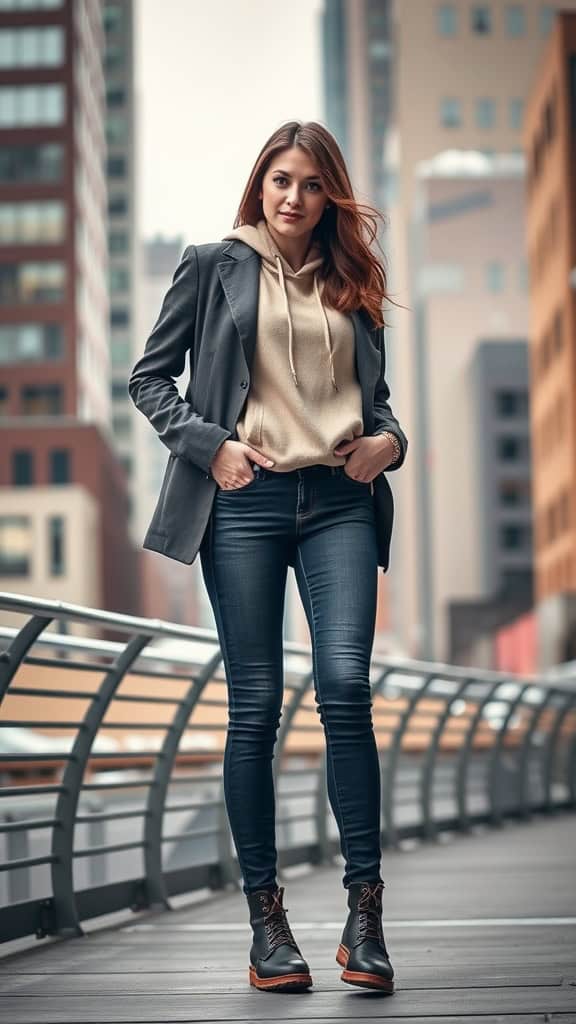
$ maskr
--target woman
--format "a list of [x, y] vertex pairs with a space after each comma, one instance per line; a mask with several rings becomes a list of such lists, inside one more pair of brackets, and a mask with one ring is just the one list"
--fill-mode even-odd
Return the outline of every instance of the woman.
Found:
[[[249, 966], [249, 982], [259, 989], [307, 989], [313, 980], [291, 931], [276, 878], [275, 809], [272, 762], [283, 697], [282, 625], [287, 568], [293, 566], [311, 632], [316, 700], [327, 743], [328, 795], [339, 829], [349, 910], [337, 956], [345, 982], [393, 992], [393, 973], [382, 932], [382, 879], [380, 873], [380, 774], [371, 715], [369, 669], [375, 624], [378, 564], [387, 569], [393, 512], [391, 491], [383, 472], [401, 467], [408, 443], [388, 403], [382, 310], [386, 292], [386, 275], [370, 247], [375, 240], [377, 211], [357, 205], [342, 155], [333, 136], [319, 123], [288, 122], [275, 131], [258, 156], [245, 189], [233, 231], [220, 243], [187, 247], [144, 353], [130, 374], [129, 393], [171, 451], [157, 506], [143, 545], [190, 564], [198, 552], [220, 639], [229, 693], [229, 724], [224, 759], [225, 799], [254, 934]], [[183, 372], [188, 354], [191, 380], [182, 400], [172, 379]]]

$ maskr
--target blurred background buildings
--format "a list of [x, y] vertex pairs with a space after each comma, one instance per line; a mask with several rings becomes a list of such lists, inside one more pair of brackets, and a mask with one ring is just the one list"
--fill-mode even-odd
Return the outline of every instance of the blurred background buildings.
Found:
[[[388, 373], [393, 406], [410, 440], [409, 456], [401, 472], [389, 477], [397, 504], [390, 571], [381, 577], [376, 649], [527, 673], [576, 656], [576, 207], [576, 0], [472, 3], [468, 0], [323, 0], [314, 24], [322, 107], [287, 115], [323, 119], [343, 147], [358, 198], [382, 208], [391, 305], [387, 314]], [[138, 90], [139, 20], [149, 17], [161, 0], [0, 0], [0, 588], [204, 626], [214, 625], [199, 571], [140, 549], [169, 453], [128, 399], [126, 384], [131, 367], [144, 346], [185, 244], [204, 241], [184, 219], [176, 236], [171, 224], [158, 223], [154, 238], [143, 230], [139, 197], [144, 173], [137, 128], [147, 116]], [[217, 166], [214, 149], [204, 153], [198, 103], [211, 105], [209, 89], [201, 100], [183, 89], [178, 111], [191, 190], [201, 171], [199, 157]], [[208, 53], [244, 6], [236, 3], [210, 29], [204, 5], [186, 8]], [[284, 117], [270, 123], [255, 98], [249, 125], [223, 124], [222, 162], [238, 133], [254, 131], [261, 143]], [[257, 59], [262, 43], [247, 32], [241, 48], [254, 93], [273, 86]], [[245, 167], [230, 157], [229, 196], [212, 200], [217, 215], [229, 201], [232, 218], [256, 149]], [[303, 613], [291, 578], [286, 611], [286, 637], [307, 639]], [[284, 49], [276, 55], [284, 97], [293, 58]], [[174, 0], [164, 3], [174, 37], [182, 35]], [[179, 170], [165, 162], [165, 189]], [[246, 0], [246, 15], [259, 6]]]

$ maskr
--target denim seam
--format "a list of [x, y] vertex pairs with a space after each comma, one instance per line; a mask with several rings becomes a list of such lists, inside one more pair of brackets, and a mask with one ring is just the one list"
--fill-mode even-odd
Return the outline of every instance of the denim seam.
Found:
[[[327, 750], [327, 756], [330, 760], [334, 781], [334, 788], [336, 795], [340, 817], [342, 824], [342, 837], [346, 850], [346, 860], [350, 865], [350, 848], [345, 828], [345, 818], [343, 813], [337, 778], [331, 746], [331, 738], [328, 720], [328, 716], [326, 716]], [[319, 673], [317, 669], [316, 619], [310, 590], [300, 550], [298, 547], [297, 554], [301, 568], [311, 613], [313, 636], [313, 668], [320, 700], [322, 701], [322, 696]]]
[[[227, 675], [231, 678], [230, 665], [226, 645], [222, 617], [214, 567], [214, 555], [213, 551], [214, 535], [214, 528], [211, 516], [210, 527], [210, 532], [208, 548], [211, 579], [218, 619], [218, 626], [219, 640]], [[239, 864], [244, 881], [247, 885], [247, 878], [243, 863], [239, 845], [236, 849]], [[233, 687], [231, 681], [228, 688], [229, 694], [229, 702], [233, 713], [235, 710], [235, 705]], [[228, 763], [230, 763], [232, 754], [232, 747], [234, 740], [234, 732], [231, 732], [228, 756]]]

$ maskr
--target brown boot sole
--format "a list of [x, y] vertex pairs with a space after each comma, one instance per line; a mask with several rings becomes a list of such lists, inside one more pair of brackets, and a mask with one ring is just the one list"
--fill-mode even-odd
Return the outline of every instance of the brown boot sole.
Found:
[[249, 970], [249, 977], [250, 985], [263, 990], [269, 990], [278, 991], [282, 990], [295, 991], [304, 990], [310, 987], [313, 983], [311, 975], [306, 973], [300, 974], [281, 975], [269, 978], [262, 978], [258, 977], [255, 966], [250, 965]]
[[336, 959], [340, 966], [345, 968], [341, 975], [341, 980], [349, 984], [367, 988], [380, 990], [391, 994], [394, 992], [394, 982], [391, 980], [384, 979], [378, 975], [366, 972], [350, 971], [346, 969], [350, 954], [348, 949], [344, 945], [340, 944], [336, 955]]

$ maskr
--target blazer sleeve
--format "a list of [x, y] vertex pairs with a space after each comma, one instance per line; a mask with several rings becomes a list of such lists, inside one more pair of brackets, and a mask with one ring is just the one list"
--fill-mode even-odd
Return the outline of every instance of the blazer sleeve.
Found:
[[207, 421], [180, 396], [174, 379], [184, 371], [188, 349], [194, 352], [195, 319], [198, 290], [198, 260], [195, 246], [188, 246], [173, 276], [172, 284], [164, 298], [158, 319], [146, 343], [144, 352], [132, 369], [128, 383], [130, 398], [153, 426], [161, 440], [174, 455], [188, 459], [207, 473], [215, 453], [231, 432], [214, 423]]
[[399, 469], [405, 460], [408, 444], [407, 438], [393, 412], [389, 403], [390, 391], [385, 377], [386, 365], [385, 338], [385, 328], [380, 326], [377, 330], [377, 340], [381, 358], [381, 367], [374, 398], [374, 418], [375, 424], [374, 435], [389, 431], [397, 436], [401, 447], [401, 453], [394, 463], [388, 466], [384, 472]]

